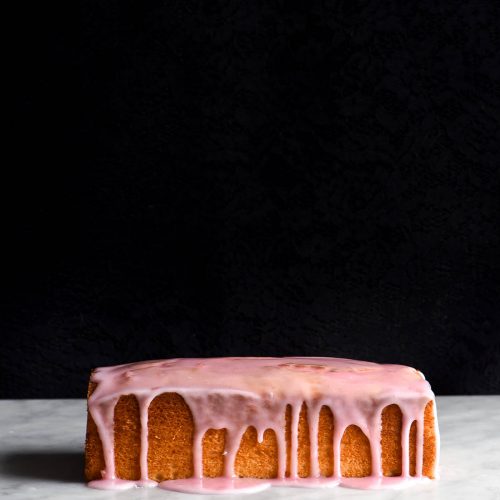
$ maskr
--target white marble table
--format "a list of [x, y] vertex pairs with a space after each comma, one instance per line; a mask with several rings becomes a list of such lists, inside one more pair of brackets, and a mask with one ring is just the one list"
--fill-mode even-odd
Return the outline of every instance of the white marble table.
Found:
[[[203, 500], [214, 496], [200, 496], [169, 492], [157, 489], [137, 489], [119, 492], [93, 490], [85, 486], [82, 475], [83, 467], [83, 443], [85, 435], [86, 413], [84, 400], [26, 400], [0, 401], [0, 495], [14, 499], [91, 500], [150, 500]], [[381, 490], [363, 491], [340, 488], [322, 490], [289, 488], [273, 488], [245, 498], [254, 500], [295, 499], [363, 499], [367, 500], [394, 499], [500, 500], [500, 396], [478, 396], [474, 397], [439, 397], [437, 403], [442, 439], [441, 480], [403, 490]], [[236, 496], [217, 496], [218, 500], [222, 499], [233, 500]]]

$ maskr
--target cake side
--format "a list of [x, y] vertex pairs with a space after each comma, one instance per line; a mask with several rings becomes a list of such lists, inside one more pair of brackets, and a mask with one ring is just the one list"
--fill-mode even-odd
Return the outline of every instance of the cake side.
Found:
[[[148, 462], [149, 478], [158, 481], [191, 477], [193, 473], [192, 440], [194, 428], [189, 409], [180, 396], [174, 393], [160, 395], [151, 405], [148, 432]], [[140, 422], [137, 402], [131, 403], [135, 396], [123, 396], [115, 409], [115, 456], [117, 478], [132, 480], [140, 480]], [[258, 443], [256, 430], [250, 426], [244, 434], [239, 447], [235, 463], [235, 474], [239, 477], [276, 478], [278, 469], [278, 455], [276, 435], [272, 430], [266, 430], [262, 443]], [[349, 426], [345, 431], [341, 444], [341, 472], [343, 477], [361, 477], [371, 475], [370, 443], [359, 427]], [[386, 407], [382, 415], [382, 468], [384, 476], [400, 476], [402, 471], [401, 434], [402, 421], [399, 407], [392, 405]], [[207, 477], [223, 476], [224, 469], [225, 431], [211, 429], [205, 435], [203, 441], [203, 475]], [[318, 459], [320, 472], [323, 477], [331, 477], [333, 473], [333, 413], [324, 407], [320, 414], [318, 429]], [[102, 447], [95, 423], [89, 414], [87, 430], [85, 478], [89, 481], [101, 478], [101, 471], [105, 469]], [[436, 448], [434, 428], [433, 401], [426, 404], [424, 430], [423, 475], [434, 479]], [[299, 417], [298, 445], [298, 477], [308, 477], [311, 469], [309, 427], [304, 407]], [[410, 475], [415, 476], [416, 454], [416, 426], [412, 425], [410, 433]], [[290, 429], [290, 416], [288, 412], [284, 419], [287, 432], [287, 476], [289, 476]]]

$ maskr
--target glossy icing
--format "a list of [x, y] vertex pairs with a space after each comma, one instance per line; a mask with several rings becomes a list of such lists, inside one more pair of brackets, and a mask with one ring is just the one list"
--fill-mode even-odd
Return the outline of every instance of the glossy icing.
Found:
[[[290, 357], [282, 358], [184, 358], [143, 362], [95, 369], [90, 380], [97, 385], [88, 402], [89, 411], [96, 424], [102, 444], [105, 463], [102, 479], [88, 483], [92, 488], [121, 489], [136, 486], [157, 486], [148, 477], [148, 407], [154, 398], [163, 393], [174, 392], [182, 396], [192, 412], [194, 424], [193, 453], [194, 476], [189, 479], [163, 481], [159, 487], [178, 491], [211, 493], [260, 491], [273, 484], [303, 486], [334, 486], [338, 484], [363, 488], [400, 487], [416, 481], [409, 475], [409, 432], [412, 421], [417, 421], [416, 479], [422, 478], [424, 414], [425, 405], [435, 397], [422, 373], [412, 368], [399, 365], [387, 365], [337, 358]], [[120, 396], [134, 394], [139, 402], [141, 427], [141, 481], [126, 481], [116, 478], [113, 440], [114, 408]], [[278, 444], [278, 477], [272, 480], [238, 479], [234, 477], [234, 462], [242, 436], [249, 426], [255, 426], [260, 442], [266, 429], [274, 430]], [[383, 478], [381, 461], [381, 415], [383, 408], [394, 403], [399, 406], [403, 414], [402, 447], [402, 476], [395, 478]], [[345, 429], [352, 424], [357, 425], [369, 439], [371, 447], [372, 475], [366, 478], [342, 478], [340, 470], [340, 442]], [[202, 440], [207, 429], [226, 429], [226, 449], [224, 478], [203, 478]], [[334, 455], [333, 478], [322, 478], [319, 471], [317, 437], [319, 413], [323, 405], [330, 407], [335, 419], [333, 442]], [[311, 478], [299, 478], [297, 474], [298, 420], [303, 401], [307, 404], [311, 449]], [[292, 405], [290, 476], [285, 478], [286, 452], [284, 416], [287, 405]], [[439, 450], [437, 421], [434, 417], [437, 446]]]

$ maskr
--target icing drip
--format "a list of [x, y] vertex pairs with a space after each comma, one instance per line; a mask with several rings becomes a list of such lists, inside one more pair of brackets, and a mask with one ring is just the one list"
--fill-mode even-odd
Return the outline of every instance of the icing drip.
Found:
[[[166, 393], [176, 393], [183, 397], [191, 412], [194, 424], [193, 449], [193, 478], [161, 481], [160, 488], [197, 493], [256, 492], [272, 485], [312, 487], [330, 487], [339, 484], [349, 487], [368, 488], [402, 487], [422, 478], [424, 438], [424, 411], [427, 403], [434, 400], [434, 395], [422, 374], [412, 368], [399, 365], [386, 365], [335, 358], [299, 358], [223, 358], [162, 360], [100, 368], [93, 372], [91, 380], [97, 385], [88, 402], [89, 411], [97, 427], [102, 444], [105, 467], [101, 479], [88, 483], [92, 487], [106, 489], [124, 489], [135, 486], [157, 486], [148, 476], [148, 418], [149, 406], [156, 396]], [[140, 470], [140, 481], [127, 481], [116, 477], [114, 451], [114, 410], [120, 396], [134, 394], [139, 404], [141, 431]], [[236, 478], [235, 461], [243, 434], [251, 425], [256, 429], [258, 442], [262, 443], [266, 429], [274, 430], [278, 449], [278, 471], [276, 479]], [[395, 402], [402, 412], [401, 448], [402, 452], [402, 474], [398, 477], [383, 477], [381, 451], [382, 410]], [[357, 425], [370, 441], [372, 475], [362, 478], [343, 478], [341, 472], [341, 441], [345, 430], [351, 425]], [[203, 437], [208, 429], [226, 429], [223, 478], [203, 478]], [[321, 477], [318, 454], [318, 434], [320, 411], [323, 406], [329, 407], [334, 417], [333, 440], [333, 477]], [[310, 449], [310, 475], [306, 478], [298, 477], [299, 415], [304, 402], [307, 407]], [[416, 477], [410, 477], [410, 430], [412, 421], [416, 421]], [[289, 475], [286, 475], [287, 455], [284, 419], [287, 405], [291, 405]], [[437, 455], [439, 448], [435, 403], [433, 407]]]
[[291, 414], [291, 429], [290, 462], [290, 477], [293, 479], [297, 479], [297, 468], [298, 438], [298, 432], [299, 416], [300, 408], [295, 404], [293, 404]]
[[318, 454], [318, 436], [319, 414], [322, 406], [315, 405], [309, 409], [308, 414], [309, 433], [310, 447], [310, 460], [311, 468], [310, 475], [312, 478], [316, 478], [320, 477]]

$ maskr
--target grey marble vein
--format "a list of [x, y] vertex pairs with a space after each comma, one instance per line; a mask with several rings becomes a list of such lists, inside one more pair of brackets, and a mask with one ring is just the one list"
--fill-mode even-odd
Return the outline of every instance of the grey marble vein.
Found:
[[[137, 489], [120, 492], [97, 491], [87, 488], [83, 480], [83, 444], [85, 435], [86, 415], [85, 400], [27, 400], [11, 401], [0, 401], [0, 496], [22, 500], [34, 498], [56, 500], [68, 499], [83, 500], [98, 499], [115, 500], [143, 500], [150, 499], [187, 500], [215, 498], [169, 492], [156, 489], [148, 490]], [[363, 491], [338, 488], [327, 490], [317, 490], [285, 488], [274, 488], [249, 497], [249, 500], [300, 499], [322, 500], [340, 498], [375, 500], [411, 499], [500, 500], [500, 396], [438, 397], [438, 413], [442, 438], [441, 479], [401, 491]], [[228, 500], [238, 497], [226, 496]]]

